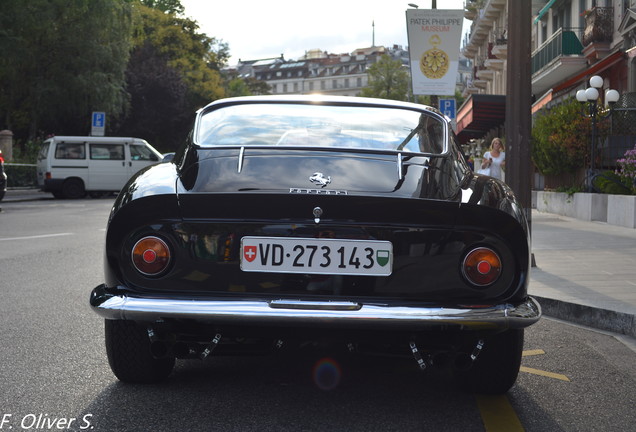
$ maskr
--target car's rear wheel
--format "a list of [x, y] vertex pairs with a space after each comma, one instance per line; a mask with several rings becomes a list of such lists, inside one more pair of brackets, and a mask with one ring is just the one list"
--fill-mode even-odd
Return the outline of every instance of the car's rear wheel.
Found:
[[511, 329], [484, 339], [484, 345], [469, 370], [456, 370], [455, 375], [460, 385], [467, 391], [483, 394], [504, 394], [513, 386], [517, 378], [520, 367], [523, 347], [524, 335], [524, 329]]
[[70, 199], [77, 199], [81, 198], [85, 196], [85, 190], [83, 182], [80, 179], [72, 178], [65, 181], [62, 186], [62, 193], [65, 198]]
[[175, 363], [175, 357], [159, 358], [154, 358], [150, 349], [150, 340], [147, 333], [147, 329], [133, 321], [115, 320], [105, 320], [105, 336], [106, 348], [109, 364], [116, 377], [121, 381], [135, 383], [155, 383], [167, 378], [172, 371]]

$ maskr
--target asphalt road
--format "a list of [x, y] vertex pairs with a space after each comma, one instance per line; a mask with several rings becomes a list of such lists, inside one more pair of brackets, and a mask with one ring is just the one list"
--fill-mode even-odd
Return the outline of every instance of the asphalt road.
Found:
[[[89, 200], [3, 203], [0, 215], [0, 430], [191, 431], [318, 431], [327, 430], [358, 431], [453, 430], [470, 431], [589, 431], [632, 430], [636, 420], [636, 353], [613, 336], [546, 319], [526, 331], [525, 355], [518, 381], [506, 397], [490, 398], [459, 392], [443, 370], [420, 374], [414, 360], [377, 358], [345, 359], [294, 355], [242, 358], [213, 358], [206, 361], [181, 361], [168, 381], [153, 386], [124, 385], [110, 373], [103, 345], [103, 322], [88, 308], [89, 291], [101, 281], [104, 228], [113, 199]], [[323, 383], [314, 372], [319, 363], [337, 385], [331, 390], [320, 389]]]

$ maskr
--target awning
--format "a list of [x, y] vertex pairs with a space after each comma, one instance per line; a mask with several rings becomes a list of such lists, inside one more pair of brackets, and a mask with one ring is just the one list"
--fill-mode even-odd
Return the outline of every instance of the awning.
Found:
[[550, 0], [538, 13], [533, 23], [536, 24], [541, 19], [544, 14], [548, 12], [548, 11], [552, 6], [555, 2], [557, 0]]
[[458, 111], [456, 122], [456, 129], [457, 135], [461, 143], [465, 143], [472, 138], [481, 138], [490, 130], [504, 124], [505, 120], [506, 102], [506, 95], [471, 94]]

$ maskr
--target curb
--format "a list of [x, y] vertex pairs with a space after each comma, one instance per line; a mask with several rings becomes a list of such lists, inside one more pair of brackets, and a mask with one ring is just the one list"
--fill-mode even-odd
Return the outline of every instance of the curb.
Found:
[[542, 310], [545, 315], [573, 323], [611, 332], [625, 335], [636, 338], [636, 316], [631, 314], [619, 312], [561, 301], [533, 295], [533, 297], [540, 303]]

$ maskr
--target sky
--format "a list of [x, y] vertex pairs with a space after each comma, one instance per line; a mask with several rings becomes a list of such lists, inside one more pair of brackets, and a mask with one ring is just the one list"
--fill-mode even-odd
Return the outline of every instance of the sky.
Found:
[[[196, 21], [200, 27], [199, 31], [228, 44], [231, 58], [229, 64], [234, 65], [240, 60], [251, 60], [283, 56], [286, 60], [297, 59], [313, 48], [337, 54], [349, 53], [357, 49], [372, 46], [375, 32], [375, 45], [389, 47], [396, 44], [406, 48], [408, 44], [405, 13], [410, 1], [380, 0], [319, 0], [310, 2], [301, 0], [238, 0], [180, 0], [185, 9], [184, 15]], [[437, 0], [437, 9], [462, 9], [464, 0]], [[431, 7], [431, 0], [410, 0], [422, 9]], [[464, 20], [464, 33], [469, 29], [470, 21]]]

